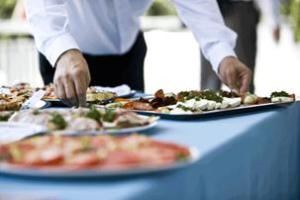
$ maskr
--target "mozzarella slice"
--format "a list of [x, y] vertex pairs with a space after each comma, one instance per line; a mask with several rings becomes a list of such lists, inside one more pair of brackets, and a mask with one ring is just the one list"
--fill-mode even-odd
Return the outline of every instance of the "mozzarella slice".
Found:
[[162, 113], [166, 113], [166, 114], [170, 113], [170, 109], [167, 107], [161, 107], [157, 109]]
[[190, 108], [194, 108], [195, 106], [196, 100], [195, 99], [191, 99], [183, 103], [183, 105]]
[[202, 99], [200, 100], [195, 102], [194, 108], [201, 110], [202, 110], [202, 111], [207, 109], [208, 105], [208, 101], [204, 99]]
[[222, 104], [222, 103], [217, 102], [215, 106], [215, 109], [220, 109]]
[[221, 104], [221, 107], [219, 108], [224, 109], [229, 107], [229, 103], [227, 101], [223, 100]]
[[192, 111], [186, 111], [180, 108], [176, 108], [172, 110], [171, 109], [170, 114], [192, 114]]
[[216, 102], [214, 101], [210, 101], [209, 99], [207, 109], [209, 111], [214, 110], [216, 106]]
[[228, 98], [224, 97], [223, 100], [229, 104], [229, 107], [237, 107], [241, 105], [241, 98], [240, 97], [232, 98]]
[[273, 97], [272, 99], [271, 97], [271, 102], [273, 103], [277, 103], [284, 102], [282, 103], [287, 102], [292, 102], [295, 100], [293, 98], [289, 97]]

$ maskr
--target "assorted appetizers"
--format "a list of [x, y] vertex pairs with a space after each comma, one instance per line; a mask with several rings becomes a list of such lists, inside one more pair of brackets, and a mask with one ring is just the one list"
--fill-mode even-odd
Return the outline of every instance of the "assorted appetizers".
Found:
[[230, 108], [234, 108], [242, 106], [274, 103], [281, 102], [291, 102], [295, 101], [294, 95], [287, 94], [286, 92], [273, 92], [271, 97], [258, 97], [257, 95], [248, 93], [243, 95], [239, 95], [235, 93], [231, 92], [221, 91], [216, 92], [211, 90], [195, 91], [184, 91], [180, 92], [176, 95], [172, 93], [166, 95], [162, 90], [158, 90], [153, 97], [147, 97], [133, 100], [123, 99], [117, 99], [112, 103], [106, 105], [106, 108], [122, 108], [130, 110], [141, 111], [155, 112], [173, 114], [187, 114], [198, 113], [216, 110], [220, 110]]
[[13, 122], [17, 122], [30, 123], [45, 126], [50, 130], [80, 131], [98, 131], [110, 129], [118, 129], [136, 127], [148, 125], [154, 122], [158, 118], [152, 117], [147, 117], [136, 114], [136, 113], [124, 110], [98, 109], [92, 107], [89, 109], [85, 108], [71, 109], [56, 109], [34, 110], [28, 110], [19, 112], [13, 115], [9, 121]]

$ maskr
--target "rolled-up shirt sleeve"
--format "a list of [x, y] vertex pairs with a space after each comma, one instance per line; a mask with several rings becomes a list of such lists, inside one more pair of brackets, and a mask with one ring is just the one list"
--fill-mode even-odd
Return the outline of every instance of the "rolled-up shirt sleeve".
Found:
[[230, 56], [236, 56], [234, 49], [236, 41], [236, 34], [231, 30], [224, 25], [224, 22], [218, 6], [216, 0], [173, 0], [177, 9], [178, 13], [185, 24], [190, 28], [199, 44], [204, 55], [208, 59], [212, 65], [213, 69], [218, 73], [218, 68], [221, 62], [225, 57]]
[[25, 3], [26, 13], [30, 28], [33, 35], [35, 39], [36, 45], [39, 51], [46, 56], [53, 67], [56, 63], [61, 54], [68, 50], [73, 49], [79, 49], [78, 45], [75, 40], [70, 33], [68, 23], [68, 16], [66, 8], [65, 9], [66, 0], [26, 0]]

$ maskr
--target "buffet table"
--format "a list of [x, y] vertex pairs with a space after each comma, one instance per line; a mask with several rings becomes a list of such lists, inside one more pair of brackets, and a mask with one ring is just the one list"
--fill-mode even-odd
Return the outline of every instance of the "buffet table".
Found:
[[299, 188], [300, 172], [299, 168], [300, 150], [300, 103], [297, 102], [287, 107], [248, 113], [206, 118], [189, 121], [177, 121], [161, 120], [158, 126], [146, 133], [156, 138], [194, 146], [198, 148], [201, 154], [201, 159], [191, 166], [173, 171], [129, 177], [125, 177], [81, 179], [51, 179], [20, 177], [0, 174], [0, 196], [15, 195], [24, 199], [34, 197], [38, 199], [72, 200], [81, 199], [125, 199], [144, 200], [167, 199], [188, 199], [215, 200], [224, 199], [229, 200], [264, 199], [300, 199]]

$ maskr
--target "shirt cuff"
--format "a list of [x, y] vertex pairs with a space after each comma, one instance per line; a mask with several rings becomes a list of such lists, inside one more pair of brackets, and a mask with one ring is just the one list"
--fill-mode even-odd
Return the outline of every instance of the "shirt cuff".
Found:
[[78, 49], [79, 51], [79, 48], [76, 42], [73, 37], [69, 34], [66, 33], [66, 34], [61, 35], [47, 42], [47, 43], [45, 47], [45, 55], [52, 66], [54, 67], [58, 59], [62, 54], [68, 50], [73, 49]]
[[218, 70], [221, 63], [224, 58], [230, 56], [236, 57], [236, 55], [233, 49], [230, 45], [224, 43], [220, 43], [222, 44], [214, 45], [210, 50], [208, 60], [209, 60], [212, 66], [214, 71], [218, 74]]

